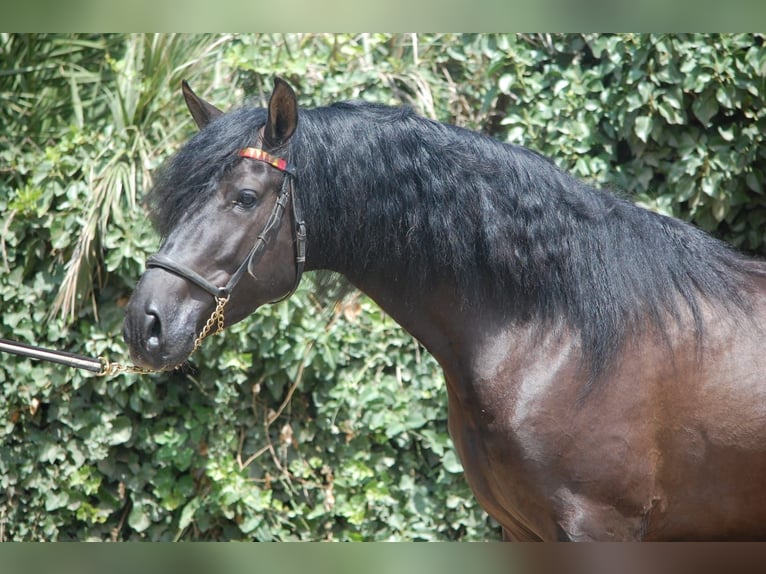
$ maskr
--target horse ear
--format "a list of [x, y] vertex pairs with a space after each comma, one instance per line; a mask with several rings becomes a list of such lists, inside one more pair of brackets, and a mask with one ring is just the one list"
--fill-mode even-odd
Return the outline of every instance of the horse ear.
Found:
[[295, 94], [290, 85], [279, 77], [274, 78], [274, 88], [269, 101], [267, 122], [264, 128], [264, 147], [271, 149], [277, 148], [285, 144], [293, 134], [297, 125], [298, 117], [298, 108]]
[[207, 125], [213, 120], [224, 113], [219, 109], [198, 96], [191, 88], [187, 82], [183, 79], [182, 84], [182, 90], [185, 101], [190, 112], [199, 129], [203, 129]]

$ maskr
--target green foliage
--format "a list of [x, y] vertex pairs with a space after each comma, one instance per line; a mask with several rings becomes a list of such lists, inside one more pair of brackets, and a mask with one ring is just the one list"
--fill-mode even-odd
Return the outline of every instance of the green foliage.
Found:
[[[0, 43], [0, 263], [0, 336], [112, 359], [123, 359], [122, 308], [158, 239], [146, 221], [140, 198], [154, 168], [193, 131], [177, 86], [185, 76], [202, 95], [226, 109], [249, 98], [264, 103], [276, 72], [295, 85], [302, 105], [313, 106], [352, 96], [387, 103], [409, 103], [429, 117], [466, 126], [539, 150], [582, 177], [634, 196], [646, 206], [692, 220], [743, 248], [764, 252], [764, 37], [757, 35], [589, 35], [334, 34], [215, 36], [158, 35], [54, 36], [1, 34]], [[436, 361], [367, 299], [356, 293], [336, 305], [315, 300], [310, 278], [289, 302], [267, 308], [205, 343], [196, 356], [197, 373], [102, 378], [5, 355], [0, 361], [0, 540], [244, 539], [265, 540], [481, 540], [498, 538], [497, 528], [478, 507], [467, 486], [446, 429], [446, 389]]]
[[510, 38], [498, 89], [510, 99], [502, 135], [540, 151], [580, 176], [632, 196], [647, 207], [688, 220], [746, 250], [765, 253], [766, 204], [764, 197], [766, 59], [764, 35], [584, 35]]
[[[8, 128], [0, 138], [0, 160], [9, 174], [9, 184], [18, 189], [18, 197], [11, 202], [12, 213], [29, 208], [30, 200], [45, 200], [46, 214], [37, 209], [45, 228], [55, 228], [53, 257], [66, 268], [51, 308], [51, 316], [60, 313], [71, 321], [85, 300], [93, 295], [93, 275], [100, 270], [103, 249], [111, 247], [108, 236], [135, 234], [138, 191], [149, 183], [149, 171], [168, 151], [162, 147], [179, 128], [161, 121], [170, 111], [182, 109], [174, 90], [184, 73], [198, 65], [219, 42], [205, 37], [148, 35], [75, 37], [7, 35], [0, 37], [5, 68], [0, 90], [3, 100], [11, 103], [0, 112], [0, 120]], [[143, 261], [143, 252], [118, 253], [106, 266], [113, 271], [123, 258], [138, 254], [137, 261]], [[43, 193], [42, 185], [54, 187], [54, 194]], [[73, 230], [74, 238], [62, 228]]]

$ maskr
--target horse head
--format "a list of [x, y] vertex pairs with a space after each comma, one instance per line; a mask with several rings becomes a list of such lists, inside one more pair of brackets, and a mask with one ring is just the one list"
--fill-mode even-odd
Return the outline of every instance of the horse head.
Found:
[[[290, 163], [289, 142], [297, 127], [298, 111], [295, 94], [286, 82], [277, 79], [261, 124], [243, 126], [235, 112], [226, 114], [194, 93], [185, 81], [182, 88], [186, 103], [200, 131], [161, 169], [151, 194], [154, 214], [163, 237], [161, 249], [147, 261], [147, 269], [141, 277], [127, 306], [123, 333], [133, 360], [140, 366], [155, 369], [168, 369], [183, 363], [216, 322], [221, 328], [241, 320], [262, 305], [289, 296], [297, 286], [303, 267], [305, 244], [305, 231], [293, 189], [294, 169]], [[293, 224], [283, 224], [289, 218]]]

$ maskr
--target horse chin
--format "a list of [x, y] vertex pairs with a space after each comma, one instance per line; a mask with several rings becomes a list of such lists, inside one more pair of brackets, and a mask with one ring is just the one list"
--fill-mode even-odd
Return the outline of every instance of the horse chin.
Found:
[[130, 355], [131, 359], [135, 365], [142, 368], [156, 371], [180, 369], [185, 371], [185, 365], [188, 365], [188, 360], [193, 348], [193, 343], [187, 345], [169, 346], [163, 345], [162, 349], [150, 350], [140, 346], [130, 346]]

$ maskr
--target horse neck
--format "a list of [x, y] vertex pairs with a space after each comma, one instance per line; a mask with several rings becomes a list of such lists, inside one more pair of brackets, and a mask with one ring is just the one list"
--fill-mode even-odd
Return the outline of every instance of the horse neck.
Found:
[[413, 283], [392, 280], [383, 272], [371, 272], [363, 275], [351, 274], [347, 279], [373, 300], [393, 319], [425, 347], [436, 359], [444, 370], [449, 384], [453, 387], [470, 376], [472, 358], [480, 352], [481, 341], [493, 330], [492, 313], [486, 305], [480, 309], [463, 301], [456, 290], [449, 283], [422, 290]]
[[[295, 161], [300, 169], [296, 189], [304, 206], [308, 235], [306, 270], [328, 270], [339, 273], [378, 303], [380, 307], [424, 345], [449, 372], [458, 362], [454, 350], [454, 340], [472, 331], [477, 310], [468, 300], [476, 300], [477, 292], [468, 293], [456, 284], [447, 264], [424, 263], [426, 259], [433, 259], [435, 240], [422, 237], [413, 239], [407, 235], [415, 226], [426, 227], [430, 199], [422, 190], [435, 185], [434, 180], [426, 181], [431, 162], [444, 166], [450, 162], [434, 160], [450, 148], [442, 142], [440, 147], [429, 147], [428, 142], [405, 138], [392, 144], [394, 129], [390, 124], [380, 125], [350, 110], [333, 117], [332, 130], [322, 122], [325, 114], [338, 111], [314, 110], [306, 115], [295, 144]], [[441, 177], [446, 181], [465, 181], [453, 171]], [[491, 304], [484, 299], [482, 310], [492, 315]], [[441, 196], [455, 197], [455, 190], [446, 189]]]

